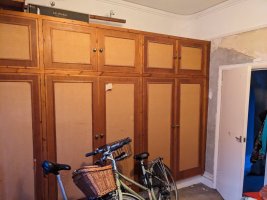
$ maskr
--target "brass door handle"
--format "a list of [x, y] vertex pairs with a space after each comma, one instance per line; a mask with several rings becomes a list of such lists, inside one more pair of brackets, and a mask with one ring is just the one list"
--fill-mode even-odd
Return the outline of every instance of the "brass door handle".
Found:
[[96, 52], [98, 50], [95, 48], [93, 48], [93, 52]]
[[97, 133], [95, 136], [95, 139], [98, 139], [99, 137], [99, 135]]
[[99, 51], [101, 53], [105, 50], [102, 48], [100, 48]]
[[100, 138], [103, 138], [104, 136], [104, 134], [102, 132], [100, 135]]
[[241, 143], [242, 141], [242, 136], [238, 136], [240, 137], [235, 137], [236, 140]]

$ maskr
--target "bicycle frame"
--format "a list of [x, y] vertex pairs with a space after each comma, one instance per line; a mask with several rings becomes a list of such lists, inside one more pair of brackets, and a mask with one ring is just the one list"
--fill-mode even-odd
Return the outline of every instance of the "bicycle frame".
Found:
[[116, 195], [119, 195], [119, 200], [122, 200], [122, 196], [123, 192], [122, 192], [121, 188], [123, 188], [128, 192], [127, 194], [131, 195], [140, 200], [145, 200], [145, 198], [143, 197], [128, 186], [121, 180], [123, 179], [127, 181], [141, 189], [147, 192], [150, 200], [156, 200], [156, 197], [154, 193], [153, 188], [149, 188], [140, 184], [139, 183], [124, 175], [119, 172], [117, 168], [115, 159], [114, 159], [112, 154], [107, 157], [110, 161], [111, 159], [113, 169], [115, 176], [115, 178], [117, 189], [118, 194]]

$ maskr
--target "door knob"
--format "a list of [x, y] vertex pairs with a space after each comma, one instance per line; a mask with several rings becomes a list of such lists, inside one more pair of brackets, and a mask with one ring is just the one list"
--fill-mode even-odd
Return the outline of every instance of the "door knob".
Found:
[[176, 128], [181, 126], [178, 124], [174, 125], [172, 125], [172, 128]]
[[104, 136], [104, 134], [102, 132], [100, 135], [100, 138], [103, 138]]
[[242, 136], [238, 136], [240, 137], [235, 137], [236, 140], [241, 143], [242, 141]]
[[93, 52], [96, 52], [98, 50], [95, 48], [93, 48]]
[[101, 53], [105, 50], [102, 48], [100, 48], [99, 51]]
[[99, 135], [97, 133], [95, 136], [95, 139], [98, 139], [99, 137]]

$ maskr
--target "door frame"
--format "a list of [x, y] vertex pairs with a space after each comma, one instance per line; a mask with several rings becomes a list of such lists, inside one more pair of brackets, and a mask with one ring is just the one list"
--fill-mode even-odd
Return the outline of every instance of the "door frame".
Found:
[[[266, 62], [252, 63], [247, 63], [232, 65], [223, 65], [219, 67], [218, 85], [217, 90], [218, 91], [217, 98], [216, 120], [215, 137], [214, 159], [213, 174], [214, 175], [213, 182], [213, 188], [216, 188], [217, 184], [217, 171], [218, 165], [217, 167], [218, 157], [219, 135], [220, 118], [221, 100], [221, 92], [222, 80], [222, 76], [223, 70], [227, 70], [232, 69], [239, 67], [250, 67], [251, 72], [252, 71], [259, 70], [267, 70], [267, 62], [265, 61]], [[265, 176], [264, 184], [266, 184], [267, 182], [267, 176]], [[243, 152], [244, 150], [244, 155], [245, 153], [246, 147], [244, 144]], [[244, 124], [244, 126], [247, 126], [247, 124]], [[248, 112], [248, 107], [247, 110]], [[267, 171], [267, 166], [266, 169]]]

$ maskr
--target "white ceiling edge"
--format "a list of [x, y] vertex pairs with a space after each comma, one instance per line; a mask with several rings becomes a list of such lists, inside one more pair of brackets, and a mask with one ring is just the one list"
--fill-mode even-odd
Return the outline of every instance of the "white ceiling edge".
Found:
[[141, 11], [152, 14], [165, 16], [178, 18], [179, 19], [196, 19], [213, 13], [235, 5], [244, 1], [247, 1], [245, 0], [229, 0], [225, 2], [223, 2], [217, 5], [211, 7], [203, 11], [190, 15], [180, 15], [164, 11], [152, 8], [151, 8], [137, 4], [120, 0], [96, 0], [98, 1], [106, 3], [125, 7]]
[[198, 13], [192, 14], [194, 15], [190, 15], [189, 14], [190, 18], [194, 18], [194, 19], [203, 17], [213, 13], [227, 8], [243, 2], [247, 0], [228, 0], [228, 1], [221, 3], [215, 6], [209, 8], [205, 10]]

